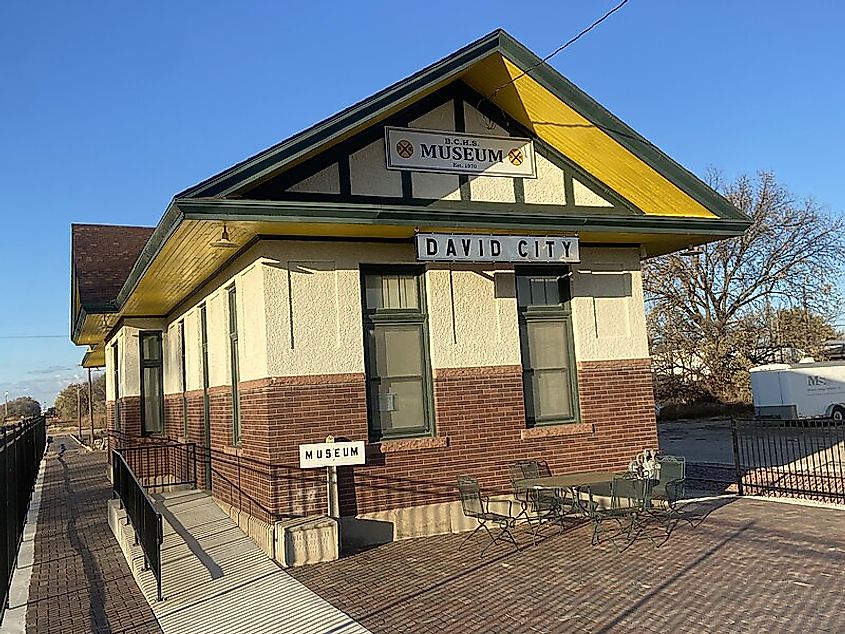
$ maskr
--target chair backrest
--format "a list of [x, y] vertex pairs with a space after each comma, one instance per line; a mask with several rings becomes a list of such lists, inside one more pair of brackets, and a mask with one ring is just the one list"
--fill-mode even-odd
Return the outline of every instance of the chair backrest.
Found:
[[616, 509], [621, 509], [644, 510], [649, 504], [653, 482], [652, 480], [640, 478], [634, 473], [615, 474], [613, 478], [611, 493], [611, 508]]
[[511, 481], [514, 485], [519, 481], [525, 479], [522, 467], [523, 463], [519, 462], [516, 463], [512, 463], [508, 466], [509, 474]]
[[663, 499], [667, 497], [667, 483], [674, 482], [671, 493], [673, 497], [681, 497], [683, 494], [683, 489], [685, 478], [685, 458], [672, 456], [661, 456], [657, 458], [657, 471], [658, 481], [654, 484], [653, 493], [654, 497]]
[[480, 490], [477, 480], [469, 476], [463, 475], [458, 477], [457, 486], [462, 506], [463, 514], [468, 517], [477, 517], [484, 512], [484, 507]]
[[546, 461], [529, 460], [512, 463], [509, 467], [509, 471], [512, 482], [523, 479], [529, 479], [543, 477], [547, 477], [551, 475], [550, 469]]

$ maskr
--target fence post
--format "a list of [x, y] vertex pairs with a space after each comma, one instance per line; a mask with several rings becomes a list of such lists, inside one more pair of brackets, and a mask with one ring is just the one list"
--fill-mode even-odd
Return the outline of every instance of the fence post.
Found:
[[741, 465], [741, 460], [739, 451], [738, 434], [737, 424], [735, 419], [731, 416], [731, 426], [732, 440], [735, 468], [735, 474], [737, 485], [738, 495], [744, 495], [743, 480], [743, 475]]

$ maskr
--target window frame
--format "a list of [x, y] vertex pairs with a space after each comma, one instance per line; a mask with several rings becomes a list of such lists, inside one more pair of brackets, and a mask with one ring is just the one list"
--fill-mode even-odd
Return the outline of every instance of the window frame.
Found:
[[[140, 410], [141, 436], [150, 436], [155, 437], [164, 435], [166, 426], [164, 415], [164, 385], [163, 362], [163, 344], [162, 331], [156, 330], [143, 330], [138, 333], [139, 350], [140, 382]], [[144, 370], [148, 368], [158, 369], [161, 397], [158, 403], [159, 413], [161, 424], [161, 429], [157, 431], [147, 431], [146, 418], [145, 391]], [[155, 361], [146, 360], [144, 356], [144, 339], [150, 336], [157, 338], [159, 350], [159, 359]]]
[[242, 439], [241, 416], [239, 398], [239, 389], [238, 384], [240, 379], [239, 360], [239, 345], [237, 311], [237, 293], [235, 283], [226, 288], [227, 294], [230, 365], [230, 373], [232, 397], [232, 446], [240, 447]]
[[188, 423], [187, 392], [186, 351], [185, 324], [184, 319], [180, 319], [177, 326], [179, 337], [179, 343], [180, 349], [179, 353], [181, 394], [182, 410], [183, 438], [187, 439], [189, 434]]
[[[571, 300], [571, 278], [572, 272], [570, 266], [523, 266], [514, 268], [517, 306], [524, 408], [527, 428], [577, 424], [581, 421], [580, 402], [578, 391], [578, 379]], [[559, 322], [565, 327], [568, 340], [566, 354], [569, 365], [570, 403], [572, 412], [571, 416], [537, 417], [535, 411], [529, 411], [529, 396], [526, 392], [526, 373], [533, 370], [528, 364], [528, 346], [527, 327], [530, 322]], [[551, 277], [556, 277], [560, 302], [553, 305], [522, 305], [519, 295], [519, 277]]]
[[[433, 387], [425, 280], [426, 267], [421, 265], [403, 264], [359, 264], [362, 319], [362, 334], [364, 358], [368, 435], [370, 442], [379, 442], [399, 439], [432, 437], [436, 435]], [[379, 325], [401, 325], [403, 324], [417, 324], [421, 327], [423, 387], [424, 391], [423, 403], [425, 423], [421, 426], [392, 432], [375, 428], [372, 414], [373, 392], [372, 387], [369, 331]], [[366, 277], [373, 275], [409, 275], [415, 275], [418, 297], [418, 306], [417, 310], [384, 308], [372, 309], [367, 307], [366, 286]]]
[[120, 360], [119, 351], [119, 340], [116, 339], [112, 347], [113, 353], [113, 366], [112, 376], [114, 384], [114, 389], [113, 426], [115, 433], [122, 433], [120, 398], [120, 377], [119, 364]]

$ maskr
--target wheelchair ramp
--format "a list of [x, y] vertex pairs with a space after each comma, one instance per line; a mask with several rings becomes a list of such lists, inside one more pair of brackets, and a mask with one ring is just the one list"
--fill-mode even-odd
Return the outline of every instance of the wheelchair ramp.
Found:
[[155, 602], [155, 583], [142, 583], [142, 587], [165, 634], [190, 633], [290, 633], [339, 634], [366, 633], [366, 629], [292, 577], [262, 552], [217, 505], [206, 492], [192, 490], [154, 495], [164, 519], [164, 539], [162, 550], [163, 601]]

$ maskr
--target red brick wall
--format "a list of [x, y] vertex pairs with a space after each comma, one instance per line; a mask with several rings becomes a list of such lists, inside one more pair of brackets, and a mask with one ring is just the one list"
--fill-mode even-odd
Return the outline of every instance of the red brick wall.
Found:
[[[525, 459], [546, 459], [554, 473], [599, 469], [622, 469], [637, 451], [657, 445], [650, 363], [648, 359], [578, 363], [578, 375], [581, 423], [526, 430], [520, 366], [436, 370], [434, 378], [436, 437], [370, 446], [366, 466], [339, 469], [342, 515], [347, 515], [454, 499], [454, 481], [461, 473], [473, 474], [490, 493], [509, 490], [507, 463]], [[330, 433], [339, 439], [368, 440], [364, 375], [357, 374], [264, 379], [241, 384], [242, 447], [232, 448], [231, 387], [209, 389], [211, 440], [212, 488], [215, 496], [265, 520], [285, 516], [326, 512], [325, 471], [298, 469], [298, 444], [323, 441]], [[199, 458], [203, 459], [203, 406], [201, 391], [188, 393], [189, 441], [197, 443]], [[173, 395], [166, 409], [166, 427], [172, 438], [181, 436], [181, 395]], [[131, 407], [126, 409], [124, 430], [141, 427]], [[197, 471], [203, 487], [203, 469], [201, 461]]]

